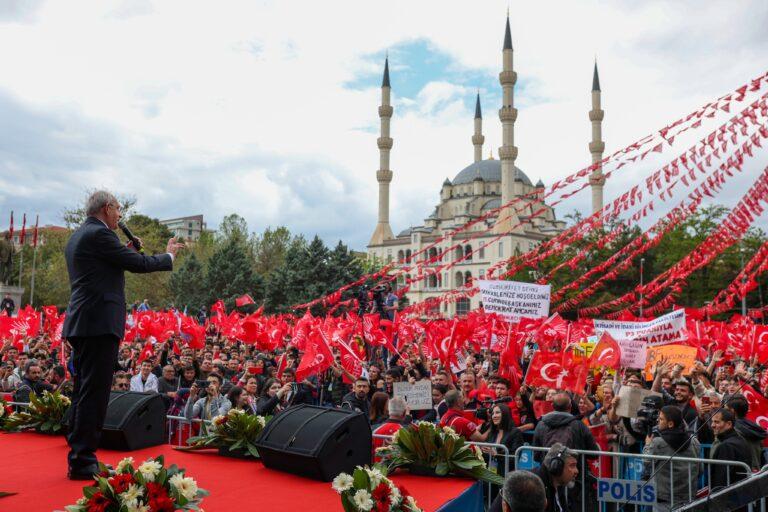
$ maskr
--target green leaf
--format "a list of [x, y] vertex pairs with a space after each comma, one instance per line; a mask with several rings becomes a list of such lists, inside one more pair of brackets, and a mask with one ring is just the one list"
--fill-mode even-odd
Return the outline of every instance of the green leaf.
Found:
[[448, 474], [448, 467], [447, 463], [443, 462], [439, 462], [435, 467], [435, 472], [437, 475], [444, 476]]
[[93, 497], [93, 495], [97, 493], [100, 489], [97, 487], [92, 486], [88, 486], [83, 488], [83, 493], [85, 498], [89, 499]]

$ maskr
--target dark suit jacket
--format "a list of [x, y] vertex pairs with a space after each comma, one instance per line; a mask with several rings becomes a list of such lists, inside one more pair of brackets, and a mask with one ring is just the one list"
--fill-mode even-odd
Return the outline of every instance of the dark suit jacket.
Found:
[[136, 273], [145, 273], [163, 270], [172, 270], [172, 260], [169, 254], [145, 256], [123, 245], [116, 234], [97, 218], [89, 217], [71, 236], [65, 248], [65, 255], [71, 287], [71, 295], [62, 332], [62, 338], [114, 335], [119, 339], [123, 338], [125, 330], [126, 304], [124, 290], [124, 270]]

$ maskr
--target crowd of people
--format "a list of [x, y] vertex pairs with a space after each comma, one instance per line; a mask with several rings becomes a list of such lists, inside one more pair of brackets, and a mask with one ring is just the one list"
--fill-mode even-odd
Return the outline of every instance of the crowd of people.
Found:
[[[462, 368], [445, 368], [422, 353], [418, 340], [400, 340], [397, 353], [389, 358], [382, 347], [371, 348], [362, 376], [351, 375], [341, 363], [341, 354], [336, 351], [334, 364], [327, 371], [299, 380], [295, 377], [301, 354], [288, 340], [285, 348], [272, 352], [258, 350], [254, 345], [226, 338], [210, 330], [203, 349], [188, 348], [178, 336], [154, 345], [149, 354], [142, 339], [121, 345], [112, 390], [160, 393], [171, 415], [207, 420], [235, 408], [250, 414], [273, 415], [292, 405], [307, 404], [354, 409], [369, 418], [374, 434], [391, 435], [414, 420], [429, 421], [448, 426], [471, 441], [503, 445], [512, 456], [508, 461], [499, 450], [484, 448], [490, 468], [502, 474], [515, 469], [513, 454], [522, 446], [555, 447], [536, 459], [541, 463], [534, 472], [543, 484], [548, 511], [581, 510], [582, 504], [595, 501], [594, 478], [571, 450], [585, 450], [740, 461], [756, 471], [765, 463], [763, 449], [768, 433], [761, 426], [747, 418], [751, 402], [743, 394], [744, 386], [761, 391], [761, 367], [733, 356], [726, 362], [722, 351], [711, 350], [704, 361], [698, 361], [689, 375], [662, 359], [654, 368], [653, 379], [647, 380], [642, 371], [597, 369], [591, 373], [582, 392], [515, 384], [499, 374], [499, 353], [488, 350], [467, 354]], [[46, 334], [18, 343], [6, 340], [0, 349], [0, 390], [14, 401], [27, 402], [31, 393], [56, 390], [71, 394], [71, 366], [66, 341], [54, 349]], [[675, 464], [672, 471], [662, 471], [647, 462], [639, 478], [655, 482], [660, 510], [689, 501], [691, 480], [696, 480], [702, 470], [700, 464]], [[395, 394], [395, 382], [430, 381], [433, 407], [426, 410], [410, 410], [403, 398]], [[619, 416], [619, 390], [623, 386], [659, 392], [642, 402], [644, 413]], [[734, 466], [712, 466], [708, 484], [713, 491], [748, 476]], [[539, 485], [517, 471], [509, 479], [522, 488]], [[524, 370], [530, 361], [531, 351], [522, 352], [520, 362]], [[495, 507], [504, 507], [508, 496], [502, 492], [496, 499]], [[601, 427], [602, 447], [596, 442], [595, 427]]]

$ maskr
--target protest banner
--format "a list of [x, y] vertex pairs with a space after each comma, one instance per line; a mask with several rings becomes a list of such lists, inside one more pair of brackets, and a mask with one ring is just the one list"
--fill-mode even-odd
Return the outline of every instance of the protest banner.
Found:
[[659, 346], [685, 340], [685, 311], [680, 309], [646, 322], [621, 321], [594, 319], [594, 327], [597, 335], [606, 330], [616, 341], [627, 340], [642, 340], [649, 346]]
[[697, 355], [697, 348], [683, 345], [674, 344], [654, 347], [648, 347], [645, 368], [646, 378], [649, 380], [653, 378], [653, 369], [655, 364], [663, 357], [669, 362], [671, 369], [675, 364], [679, 364], [683, 366], [683, 375], [689, 375], [696, 361]]
[[657, 396], [661, 397], [661, 394], [649, 390], [627, 386], [622, 386], [620, 389], [618, 394], [619, 402], [616, 408], [616, 414], [621, 417], [634, 418], [638, 416], [637, 412], [645, 398], [649, 396]]
[[589, 358], [592, 354], [597, 344], [596, 342], [582, 342], [573, 344], [574, 359], [575, 362], [582, 362], [584, 358]]
[[407, 405], [410, 410], [427, 410], [432, 408], [431, 382], [427, 380], [422, 380], [412, 385], [408, 382], [393, 382], [393, 395], [404, 399]]
[[475, 280], [481, 294], [484, 312], [495, 313], [510, 321], [517, 321], [523, 317], [531, 318], [548, 317], [549, 313], [551, 286], [519, 282], [499, 280]]
[[617, 341], [621, 349], [620, 365], [629, 368], [641, 369], [645, 367], [647, 351], [646, 353], [647, 343], [643, 340], [622, 339]]

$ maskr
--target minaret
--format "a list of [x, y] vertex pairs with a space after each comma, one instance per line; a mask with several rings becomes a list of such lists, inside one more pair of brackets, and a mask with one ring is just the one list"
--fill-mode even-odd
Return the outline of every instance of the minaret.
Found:
[[393, 145], [393, 140], [390, 136], [390, 122], [393, 112], [393, 108], [390, 104], [390, 95], [391, 91], [387, 56], [385, 65], [381, 91], [381, 103], [379, 107], [380, 127], [380, 137], [376, 140], [380, 153], [380, 165], [376, 175], [379, 187], [378, 222], [371, 239], [368, 245], [380, 245], [383, 241], [394, 238], [389, 222], [389, 186], [393, 174], [390, 168], [390, 151]]
[[[499, 76], [499, 80], [503, 90], [502, 105], [499, 114], [502, 125], [502, 145], [499, 149], [499, 157], [501, 161], [501, 177], [502, 205], [509, 203], [514, 197], [514, 193], [516, 174], [514, 166], [518, 151], [514, 144], [514, 125], [517, 115], [517, 111], [514, 107], [514, 86], [518, 77], [513, 69], [513, 51], [509, 15], [507, 15], [503, 51], [503, 69]], [[517, 217], [514, 211], [514, 206], [503, 208], [499, 213], [495, 228], [496, 233], [510, 232], [513, 228], [520, 230]]]
[[[589, 144], [589, 150], [591, 154], [592, 163], [595, 164], [602, 161], [605, 145], [602, 139], [602, 123], [604, 116], [604, 112], [601, 108], [601, 94], [598, 71], [596, 62], [595, 62], [591, 95], [592, 103], [592, 109], [589, 113], [589, 118], [592, 125], [592, 140]], [[600, 164], [591, 174], [589, 180], [592, 192], [592, 211], [593, 213], [603, 208], [603, 187], [605, 182], [605, 178], [602, 173], [602, 168]]]
[[474, 146], [474, 162], [480, 162], [482, 159], [482, 148], [485, 138], [482, 133], [482, 117], [479, 93], [478, 91], [476, 101], [476, 105], [474, 121], [474, 134], [472, 137], [472, 142]]

